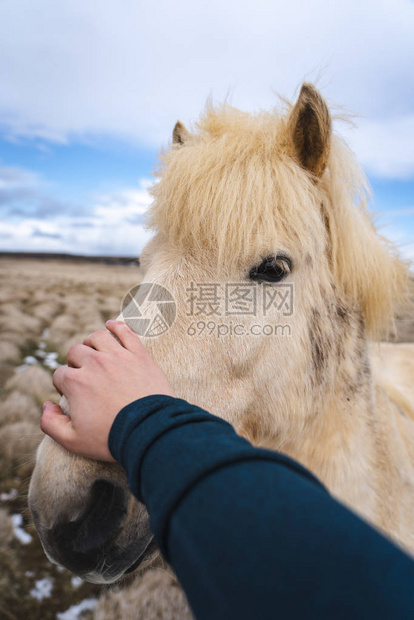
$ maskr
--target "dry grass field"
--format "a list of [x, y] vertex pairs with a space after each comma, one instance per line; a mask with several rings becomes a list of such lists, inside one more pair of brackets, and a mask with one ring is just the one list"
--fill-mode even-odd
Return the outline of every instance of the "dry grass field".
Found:
[[[123, 295], [140, 280], [139, 267], [86, 263], [72, 263], [68, 261], [0, 258], [0, 548], [0, 618], [15, 620], [46, 620], [58, 618], [62, 620], [91, 617], [90, 609], [105, 589], [83, 583], [65, 570], [60, 570], [46, 559], [33, 526], [30, 522], [26, 502], [29, 479], [33, 468], [35, 450], [42, 436], [39, 427], [41, 404], [46, 398], [57, 401], [59, 397], [52, 387], [51, 376], [54, 368], [65, 361], [66, 353], [71, 344], [82, 340], [89, 333], [104, 326], [104, 321], [119, 314]], [[79, 607], [65, 614], [70, 607], [80, 603]]]
[[[139, 268], [130, 266], [97, 264], [57, 260], [21, 259], [2, 257], [0, 261], [0, 486], [0, 618], [15, 620], [47, 620], [51, 619], [68, 620], [109, 617], [101, 608], [110, 609], [113, 620], [125, 617], [122, 611], [122, 591], [83, 583], [68, 572], [49, 563], [44, 554], [28, 514], [26, 501], [29, 478], [33, 468], [35, 450], [41, 438], [39, 423], [42, 402], [47, 398], [57, 401], [58, 397], [52, 386], [51, 374], [58, 365], [65, 363], [66, 353], [71, 344], [81, 341], [89, 333], [104, 326], [104, 321], [118, 314], [124, 294], [140, 280]], [[401, 317], [397, 342], [414, 341], [414, 316]], [[122, 588], [134, 578], [128, 578]]]

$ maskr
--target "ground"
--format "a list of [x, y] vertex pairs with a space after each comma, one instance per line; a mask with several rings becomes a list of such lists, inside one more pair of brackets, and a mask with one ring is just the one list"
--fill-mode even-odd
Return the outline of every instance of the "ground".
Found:
[[[71, 344], [82, 340], [89, 333], [104, 326], [104, 320], [118, 316], [124, 294], [140, 280], [139, 267], [133, 266], [97, 264], [86, 262], [73, 263], [67, 260], [11, 259], [3, 256], [0, 260], [0, 567], [0, 618], [15, 620], [37, 620], [87, 618], [97, 598], [103, 593], [103, 588], [84, 583], [65, 570], [61, 570], [49, 563], [44, 554], [27, 510], [27, 494], [29, 478], [33, 468], [35, 450], [41, 438], [39, 427], [42, 401], [46, 398], [56, 401], [60, 398], [53, 388], [51, 378], [54, 368], [64, 362], [67, 351]], [[80, 603], [80, 607], [65, 615], [69, 607]]]

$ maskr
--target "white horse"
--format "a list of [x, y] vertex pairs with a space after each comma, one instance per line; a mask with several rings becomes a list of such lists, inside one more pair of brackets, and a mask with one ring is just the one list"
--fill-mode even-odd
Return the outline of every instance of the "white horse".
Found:
[[[140, 256], [144, 282], [165, 286], [176, 303], [176, 318], [159, 337], [144, 337], [145, 344], [170, 379], [176, 394], [231, 422], [237, 431], [256, 445], [284, 452], [304, 464], [342, 501], [405, 548], [414, 553], [414, 425], [410, 417], [409, 397], [396, 403], [373, 376], [367, 340], [380, 337], [407, 292], [408, 270], [391, 246], [376, 231], [365, 208], [366, 182], [346, 145], [332, 133], [330, 113], [317, 89], [304, 83], [297, 101], [283, 116], [273, 112], [251, 115], [226, 106], [207, 110], [191, 134], [178, 122], [174, 130], [172, 147], [162, 156], [149, 221], [156, 234]], [[121, 467], [72, 456], [48, 437], [40, 445], [30, 489], [30, 509], [48, 557], [94, 583], [111, 583], [127, 572], [160, 562], [145, 508], [130, 496]], [[155, 618], [159, 592], [145, 613]], [[185, 617], [182, 597], [174, 617]], [[128, 307], [123, 316], [132, 316]]]

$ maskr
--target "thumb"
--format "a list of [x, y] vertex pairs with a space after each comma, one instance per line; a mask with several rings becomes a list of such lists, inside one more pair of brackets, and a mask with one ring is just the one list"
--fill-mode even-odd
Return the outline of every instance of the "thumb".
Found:
[[60, 406], [50, 401], [46, 401], [43, 405], [43, 413], [40, 424], [42, 431], [63, 446], [68, 449], [74, 438], [74, 431], [71, 418], [64, 414]]

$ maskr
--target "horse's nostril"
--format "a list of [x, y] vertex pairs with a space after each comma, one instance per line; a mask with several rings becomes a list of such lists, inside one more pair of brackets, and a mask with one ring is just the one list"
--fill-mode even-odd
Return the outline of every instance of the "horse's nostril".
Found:
[[89, 555], [91, 560], [98, 551], [102, 551], [104, 546], [114, 540], [123, 526], [126, 518], [128, 505], [128, 493], [121, 487], [105, 480], [98, 480], [93, 483], [90, 496], [83, 512], [76, 520], [57, 524], [53, 529], [52, 534], [64, 559], [71, 564], [81, 562], [83, 565]]

